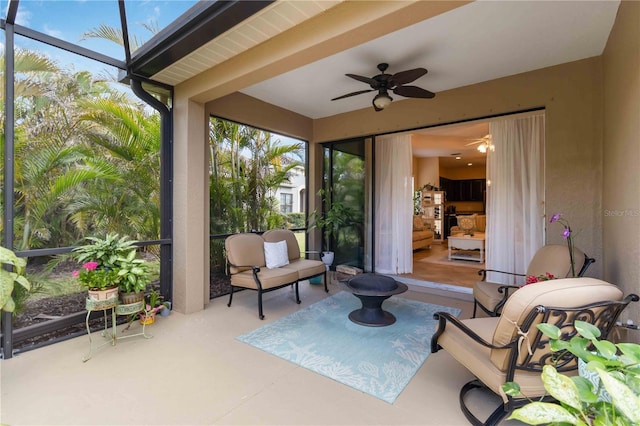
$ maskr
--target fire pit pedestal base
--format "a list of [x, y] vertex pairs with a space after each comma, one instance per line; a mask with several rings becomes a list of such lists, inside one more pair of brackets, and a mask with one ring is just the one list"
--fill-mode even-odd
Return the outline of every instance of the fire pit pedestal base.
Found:
[[349, 319], [353, 322], [361, 325], [374, 327], [391, 325], [396, 322], [395, 316], [391, 313], [382, 309], [382, 303], [387, 299], [393, 295], [406, 292], [408, 288], [406, 284], [396, 282], [393, 278], [381, 275], [369, 273], [358, 275], [342, 283], [345, 289], [353, 294], [362, 302], [362, 308], [352, 311], [349, 315]]

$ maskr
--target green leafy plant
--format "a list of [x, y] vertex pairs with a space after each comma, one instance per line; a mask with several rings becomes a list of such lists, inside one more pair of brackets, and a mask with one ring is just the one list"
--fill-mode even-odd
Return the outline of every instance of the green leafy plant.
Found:
[[97, 262], [89, 261], [91, 262], [85, 262], [79, 270], [73, 271], [72, 276], [79, 279], [80, 282], [90, 290], [105, 290], [105, 289], [117, 286], [118, 280], [118, 271], [114, 269], [103, 269], [105, 268], [98, 269], [98, 265]]
[[135, 243], [126, 236], [121, 237], [117, 234], [109, 234], [104, 238], [88, 237], [89, 244], [74, 248], [74, 253], [77, 260], [84, 263], [79, 271], [74, 271], [73, 275], [79, 278], [81, 282], [91, 289], [103, 289], [116, 285], [124, 292], [135, 292], [144, 291], [150, 280], [150, 276], [147, 264], [144, 260], [137, 258]]
[[108, 268], [112, 269], [118, 266], [118, 259], [124, 257], [128, 256], [131, 251], [135, 251], [135, 241], [130, 240], [126, 235], [121, 237], [117, 234], [113, 233], [105, 236], [105, 238], [89, 237], [85, 239], [91, 243], [73, 249], [76, 259], [80, 262], [92, 261], [97, 263], [97, 269], [101, 269]]
[[[317, 209], [313, 211], [309, 218], [310, 222], [309, 229], [321, 229], [323, 233], [323, 247], [328, 251], [330, 247], [331, 236], [337, 237], [341, 227], [348, 226], [354, 223], [354, 218], [356, 214], [352, 208], [341, 202], [333, 200], [330, 205], [330, 208], [323, 213]], [[317, 191], [322, 200], [323, 205], [328, 205], [329, 199], [326, 191], [323, 189]]]
[[[582, 321], [575, 321], [575, 327], [578, 334], [568, 341], [560, 339], [562, 331], [553, 324], [539, 324], [538, 328], [550, 338], [550, 347], [554, 352], [562, 351], [569, 352], [585, 362], [587, 371], [596, 372], [600, 382], [596, 386], [585, 377], [577, 376], [569, 377], [559, 373], [552, 364], [544, 366], [541, 378], [549, 395], [556, 399], [558, 403], [534, 401], [514, 411], [509, 418], [516, 419], [528, 424], [619, 425], [631, 425], [640, 424], [640, 345], [633, 343], [621, 343], [615, 344], [606, 340], [598, 340], [601, 331], [593, 325]], [[512, 381], [503, 385], [504, 392], [511, 396], [521, 395], [519, 386]], [[601, 389], [606, 390], [610, 396], [610, 400], [601, 397]]]
[[[17, 257], [14, 252], [4, 247], [0, 247], [0, 261], [3, 265], [0, 269], [0, 310], [9, 312], [13, 312], [15, 308], [15, 303], [12, 296], [14, 291], [14, 287], [16, 283], [28, 291], [31, 287], [29, 282], [26, 277], [26, 259]], [[5, 269], [5, 266], [12, 268], [12, 271]]]
[[145, 313], [148, 315], [154, 314], [166, 307], [162, 301], [162, 297], [156, 290], [152, 290], [146, 297], [146, 306]]
[[119, 257], [116, 259], [118, 270], [117, 274], [119, 278], [119, 283], [120, 289], [124, 292], [135, 292], [144, 291], [150, 280], [148, 266], [144, 260], [136, 258], [136, 250], [131, 250], [126, 257]]

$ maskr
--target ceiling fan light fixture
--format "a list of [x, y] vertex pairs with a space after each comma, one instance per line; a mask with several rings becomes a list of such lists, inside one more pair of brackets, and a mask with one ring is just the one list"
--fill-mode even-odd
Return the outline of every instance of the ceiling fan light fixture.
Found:
[[373, 100], [373, 104], [376, 108], [377, 111], [385, 108], [391, 103], [393, 99], [386, 93], [378, 93]]
[[487, 145], [484, 141], [483, 143], [479, 144], [477, 148], [478, 151], [482, 153], [486, 153], [487, 151]]

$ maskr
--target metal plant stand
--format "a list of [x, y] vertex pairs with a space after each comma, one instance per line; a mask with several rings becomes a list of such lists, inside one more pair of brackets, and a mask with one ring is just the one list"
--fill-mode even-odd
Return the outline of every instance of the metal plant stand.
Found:
[[[138, 336], [142, 336], [147, 339], [154, 336], [146, 333], [146, 324], [142, 323], [142, 332], [125, 336], [117, 337], [117, 330], [116, 315], [131, 315], [144, 310], [145, 305], [143, 301], [124, 305], [118, 303], [118, 298], [114, 297], [106, 300], [98, 300], [86, 299], [86, 305], [87, 314], [85, 323], [89, 339], [89, 351], [82, 359], [83, 363], [87, 361], [91, 358], [93, 352], [108, 344], [115, 346], [117, 340]], [[103, 311], [104, 317], [104, 329], [101, 334], [107, 341], [100, 344], [94, 348], [89, 323], [89, 318], [92, 311]], [[108, 310], [111, 310], [111, 330], [109, 331], [107, 316]]]

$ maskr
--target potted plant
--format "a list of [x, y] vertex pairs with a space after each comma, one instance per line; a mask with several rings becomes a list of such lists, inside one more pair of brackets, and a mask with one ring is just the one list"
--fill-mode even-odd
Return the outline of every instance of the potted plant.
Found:
[[137, 254], [134, 248], [125, 256], [118, 257], [118, 269], [120, 297], [122, 303], [127, 304], [136, 303], [144, 299], [144, 292], [150, 280], [148, 268], [146, 262], [142, 259], [137, 258]]
[[100, 268], [98, 262], [92, 261], [84, 263], [79, 270], [74, 270], [72, 275], [80, 280], [83, 285], [87, 287], [89, 299], [98, 301], [107, 300], [113, 298], [117, 298], [118, 293], [117, 270], [114, 269]]
[[[81, 269], [73, 273], [88, 289], [90, 298], [101, 298], [99, 300], [112, 297], [119, 292], [122, 300], [125, 293], [123, 304], [135, 303], [143, 300], [145, 287], [149, 281], [149, 275], [145, 262], [137, 257], [135, 242], [125, 236], [121, 237], [113, 232], [104, 238], [88, 237], [87, 239], [91, 243], [75, 248], [74, 253], [76, 260], [83, 263]], [[129, 300], [127, 293], [136, 293], [137, 300]], [[109, 290], [107, 294], [103, 294], [105, 290]]]
[[[543, 367], [542, 379], [548, 393], [559, 402], [558, 403], [533, 401], [521, 408], [514, 410], [509, 419], [516, 419], [528, 424], [558, 423], [580, 425], [631, 425], [640, 424], [640, 345], [633, 343], [621, 343], [615, 344], [606, 340], [598, 340], [601, 331], [593, 325], [582, 321], [575, 321], [575, 327], [578, 333], [568, 341], [560, 340], [561, 330], [551, 324], [541, 324], [537, 327], [550, 338], [551, 348], [555, 351], [565, 351], [577, 356], [581, 375], [569, 377], [559, 373], [551, 364]], [[519, 386], [515, 383], [511, 382], [502, 386], [505, 393], [515, 397], [520, 394]]]
[[333, 199], [329, 204], [329, 199], [325, 190], [321, 188], [318, 193], [322, 200], [322, 205], [326, 206], [330, 206], [326, 211], [322, 212], [317, 209], [310, 215], [310, 229], [321, 229], [323, 233], [323, 238], [321, 256], [322, 261], [329, 267], [333, 263], [334, 257], [334, 253], [330, 249], [330, 244], [333, 238], [337, 238], [340, 228], [344, 226], [348, 226], [352, 224], [354, 213], [352, 209], [343, 203]]
[[[13, 312], [15, 308], [15, 303], [12, 297], [14, 287], [16, 283], [28, 291], [30, 288], [30, 284], [26, 277], [26, 259], [17, 257], [14, 252], [4, 247], [0, 247], [0, 263], [2, 263], [2, 267], [0, 267], [0, 310], [8, 312]], [[14, 270], [10, 271], [4, 268], [5, 265], [10, 267]]]
[[166, 308], [162, 301], [162, 297], [157, 291], [153, 290], [146, 297], [146, 302], [145, 309], [139, 314], [140, 318], [140, 323], [146, 325], [154, 323], [156, 314]]

